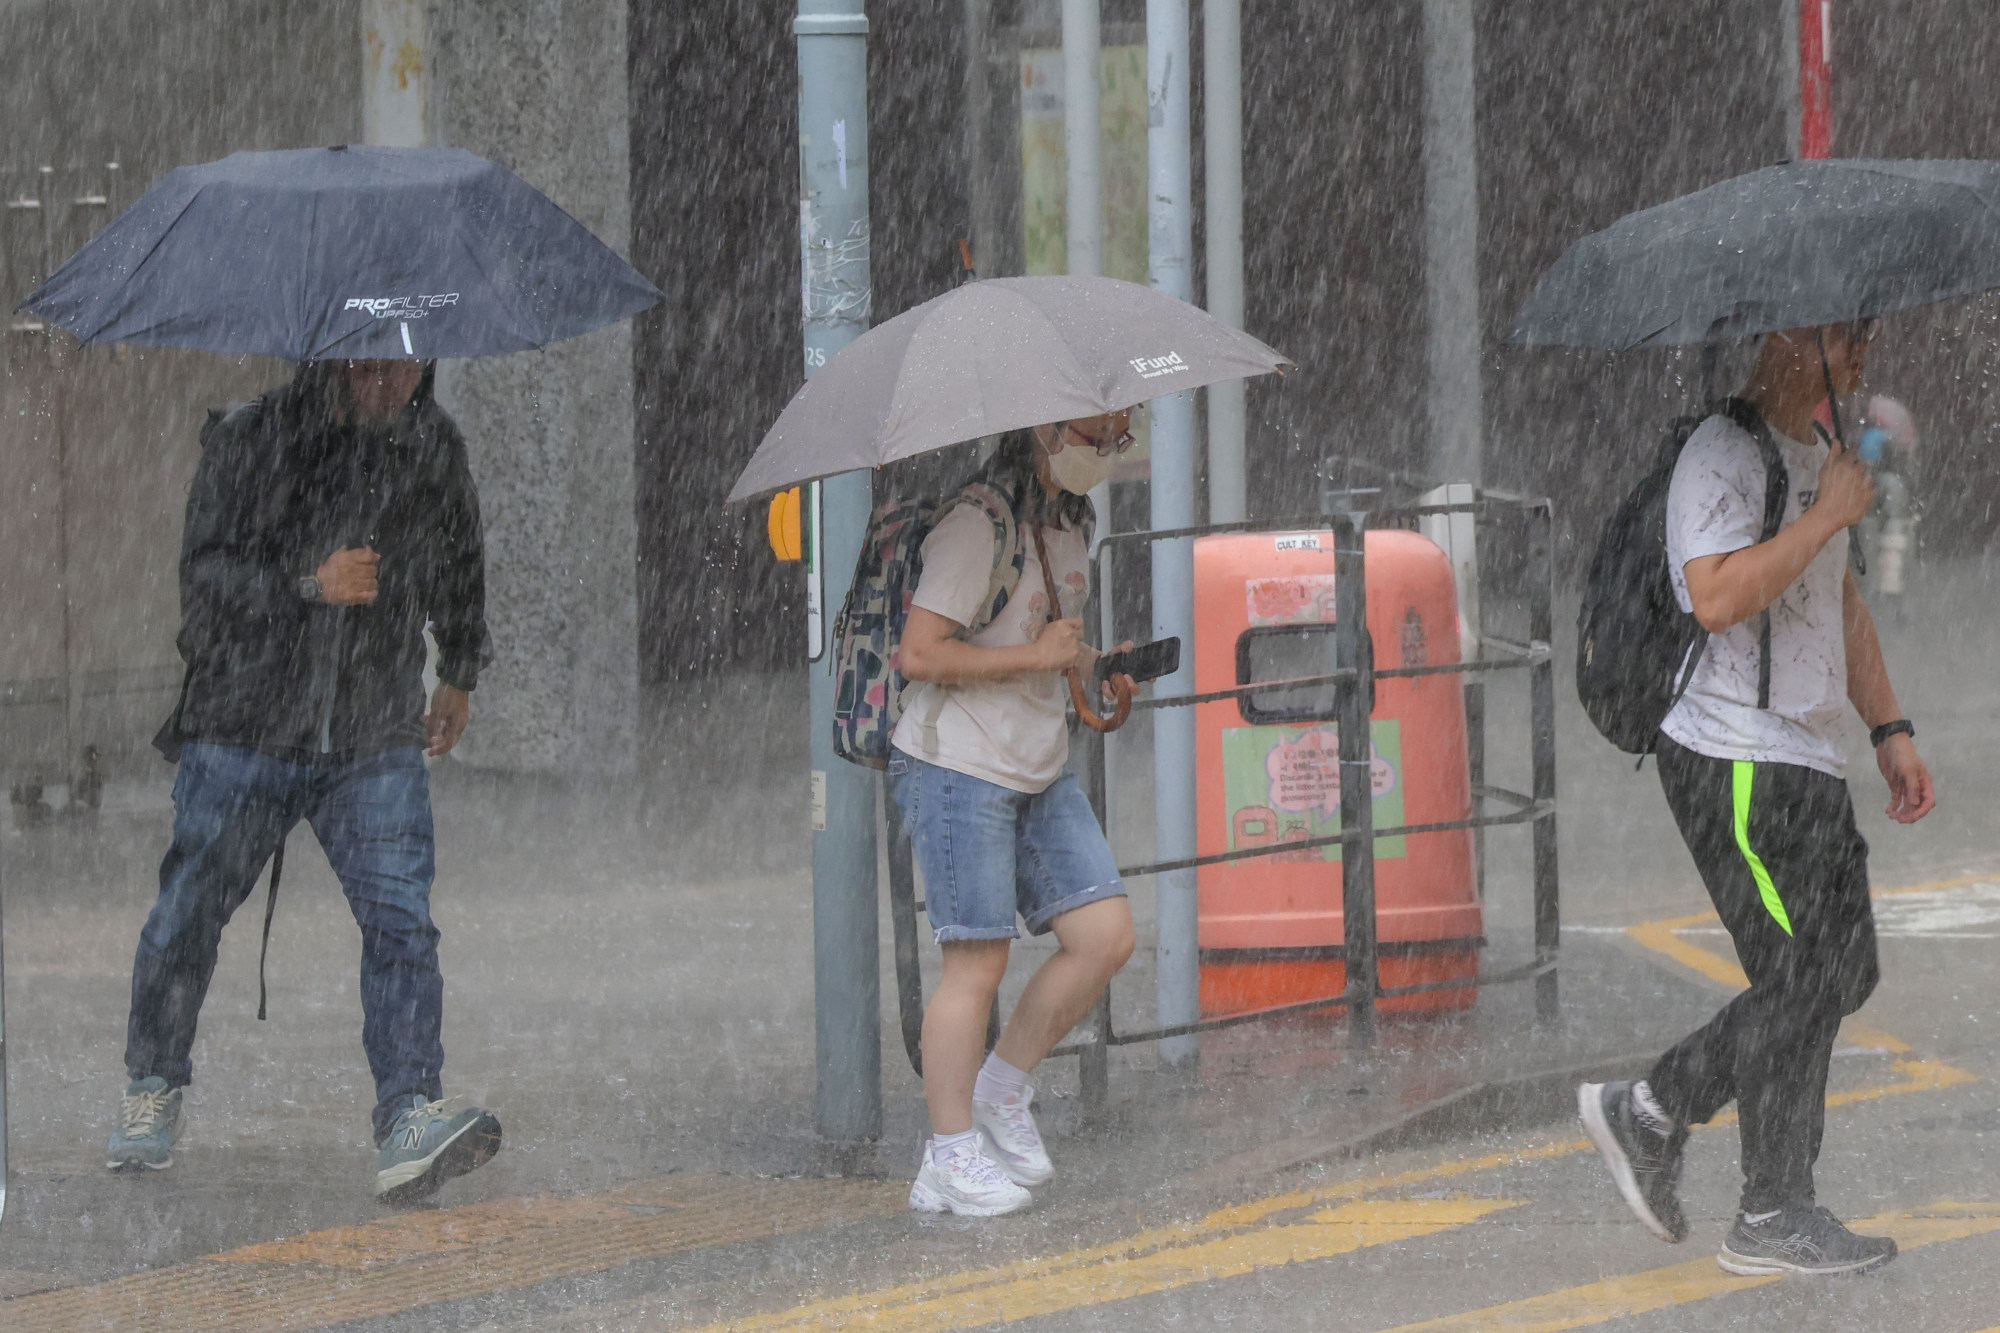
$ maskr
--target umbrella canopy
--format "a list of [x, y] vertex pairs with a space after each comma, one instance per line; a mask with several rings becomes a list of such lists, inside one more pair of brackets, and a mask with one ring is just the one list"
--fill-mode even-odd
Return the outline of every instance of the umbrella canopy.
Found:
[[1534, 289], [1515, 320], [1514, 341], [1623, 350], [1748, 336], [1785, 328], [1818, 326], [1889, 313], [2000, 287], [2000, 163], [1981, 161], [1883, 161], [1836, 159], [1788, 162], [1737, 177], [1624, 218], [1572, 244]]
[[587, 229], [506, 168], [462, 150], [359, 146], [246, 153], [171, 171], [68, 261], [20, 306], [90, 342], [170, 345], [305, 361], [335, 358], [474, 357], [538, 348], [636, 313], [661, 299], [657, 290]]
[[763, 440], [729, 497], [731, 503], [806, 480], [881, 465], [967, 440], [1042, 423], [1101, 415], [1180, 390], [1292, 368], [1293, 363], [1253, 337], [1231, 328], [1192, 305], [1140, 285], [1108, 278], [1046, 276], [973, 281], [887, 321], [839, 351], [797, 393]]

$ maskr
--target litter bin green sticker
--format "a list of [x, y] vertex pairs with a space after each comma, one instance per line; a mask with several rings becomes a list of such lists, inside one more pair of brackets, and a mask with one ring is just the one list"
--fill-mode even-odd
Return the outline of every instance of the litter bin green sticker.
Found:
[[[1339, 729], [1330, 723], [1292, 726], [1241, 726], [1222, 730], [1226, 810], [1231, 850], [1313, 839], [1340, 832]], [[1404, 823], [1399, 720], [1378, 720], [1371, 723], [1374, 816], [1376, 827], [1392, 827]], [[1257, 859], [1275, 862], [1339, 861], [1342, 845], [1334, 843]], [[1406, 856], [1404, 837], [1377, 838], [1374, 851], [1379, 860]]]

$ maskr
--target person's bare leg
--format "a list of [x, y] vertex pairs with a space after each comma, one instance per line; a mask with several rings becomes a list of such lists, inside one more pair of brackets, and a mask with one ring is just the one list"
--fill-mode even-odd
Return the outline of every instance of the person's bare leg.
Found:
[[[1128, 900], [1123, 896], [1095, 901], [1060, 915], [1051, 925], [1061, 947], [1030, 979], [994, 1051], [997, 1057], [1024, 1073], [1031, 1072], [1062, 1037], [1080, 1021], [1133, 951], [1135, 938]], [[929, 1049], [927, 1040], [925, 1059], [928, 1071]]]
[[991, 1008], [1006, 969], [1011, 940], [948, 941], [942, 944], [942, 977], [926, 1008], [922, 1032], [922, 1055], [925, 1092], [933, 1134], [941, 1136], [962, 1133], [973, 1128], [972, 1095], [977, 1072], [985, 1057], [985, 1035]]

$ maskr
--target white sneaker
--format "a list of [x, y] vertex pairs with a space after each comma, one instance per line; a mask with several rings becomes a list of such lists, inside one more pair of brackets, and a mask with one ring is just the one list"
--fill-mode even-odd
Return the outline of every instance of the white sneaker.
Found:
[[1032, 1114], [1033, 1086], [1023, 1085], [1016, 1102], [973, 1102], [974, 1126], [981, 1131], [993, 1159], [1016, 1185], [1035, 1187], [1046, 1183], [1053, 1177], [1053, 1167]]
[[909, 1205], [914, 1211], [972, 1216], [996, 1216], [1011, 1213], [1027, 1206], [1033, 1200], [1028, 1191], [1015, 1183], [983, 1152], [983, 1138], [975, 1137], [939, 1153], [931, 1140], [926, 1142], [919, 1171], [909, 1197]]

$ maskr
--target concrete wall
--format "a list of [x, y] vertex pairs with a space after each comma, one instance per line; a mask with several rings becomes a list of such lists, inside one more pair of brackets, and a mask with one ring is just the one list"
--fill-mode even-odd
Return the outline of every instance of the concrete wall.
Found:
[[0, 539], [0, 785], [29, 788], [84, 777], [87, 751], [101, 776], [162, 767], [147, 743], [172, 705], [182, 673], [173, 645], [178, 622], [177, 562], [186, 486], [198, 454], [197, 433], [208, 406], [244, 399], [290, 375], [283, 363], [169, 349], [77, 348], [69, 338], [28, 329], [8, 311], [44, 276], [167, 169], [243, 149], [273, 149], [351, 140], [359, 125], [356, 0], [279, 5], [266, 0], [13, 0], [0, 8], [0, 195], [43, 205], [0, 211]]
[[[290, 375], [283, 364], [171, 351], [101, 349], [66, 355], [11, 332], [0, 356], [0, 473], [15, 480], [0, 497], [7, 541], [0, 572], [0, 781], [63, 782], [87, 745], [114, 771], [151, 762], [147, 743], [178, 687], [176, 565], [184, 497], [204, 408], [248, 396]], [[631, 341], [623, 325], [541, 353], [446, 367], [447, 395], [471, 443], [487, 523], [490, 614], [499, 658], [482, 682], [463, 758], [492, 768], [565, 774], [629, 772], [633, 764], [637, 686]], [[38, 189], [37, 167], [56, 166], [57, 262], [167, 168], [236, 151], [353, 141], [361, 134], [360, 0], [15, 0], [0, 8], [0, 183], [11, 197]], [[438, 137], [506, 162], [623, 254], [629, 247], [625, 0], [431, 0]], [[0, 277], [9, 309], [43, 274], [38, 225], [18, 209], [0, 218]], [[60, 517], [69, 530], [70, 690], [63, 690]], [[111, 190], [103, 218], [68, 207], [70, 196]], [[58, 440], [68, 441], [69, 478], [60, 507], [53, 499]], [[107, 187], [102, 164], [116, 160], [121, 169]]]
[[[485, 520], [490, 620], [498, 656], [475, 696], [473, 725], [459, 753], [467, 761], [485, 767], [576, 775], [628, 773], [634, 768], [638, 690], [632, 345], [629, 325], [621, 324], [544, 351], [451, 365], [442, 395], [468, 437]], [[624, 0], [435, 0], [431, 12], [438, 127], [443, 142], [496, 158], [543, 191], [621, 254], [630, 250], [626, 13]]]

